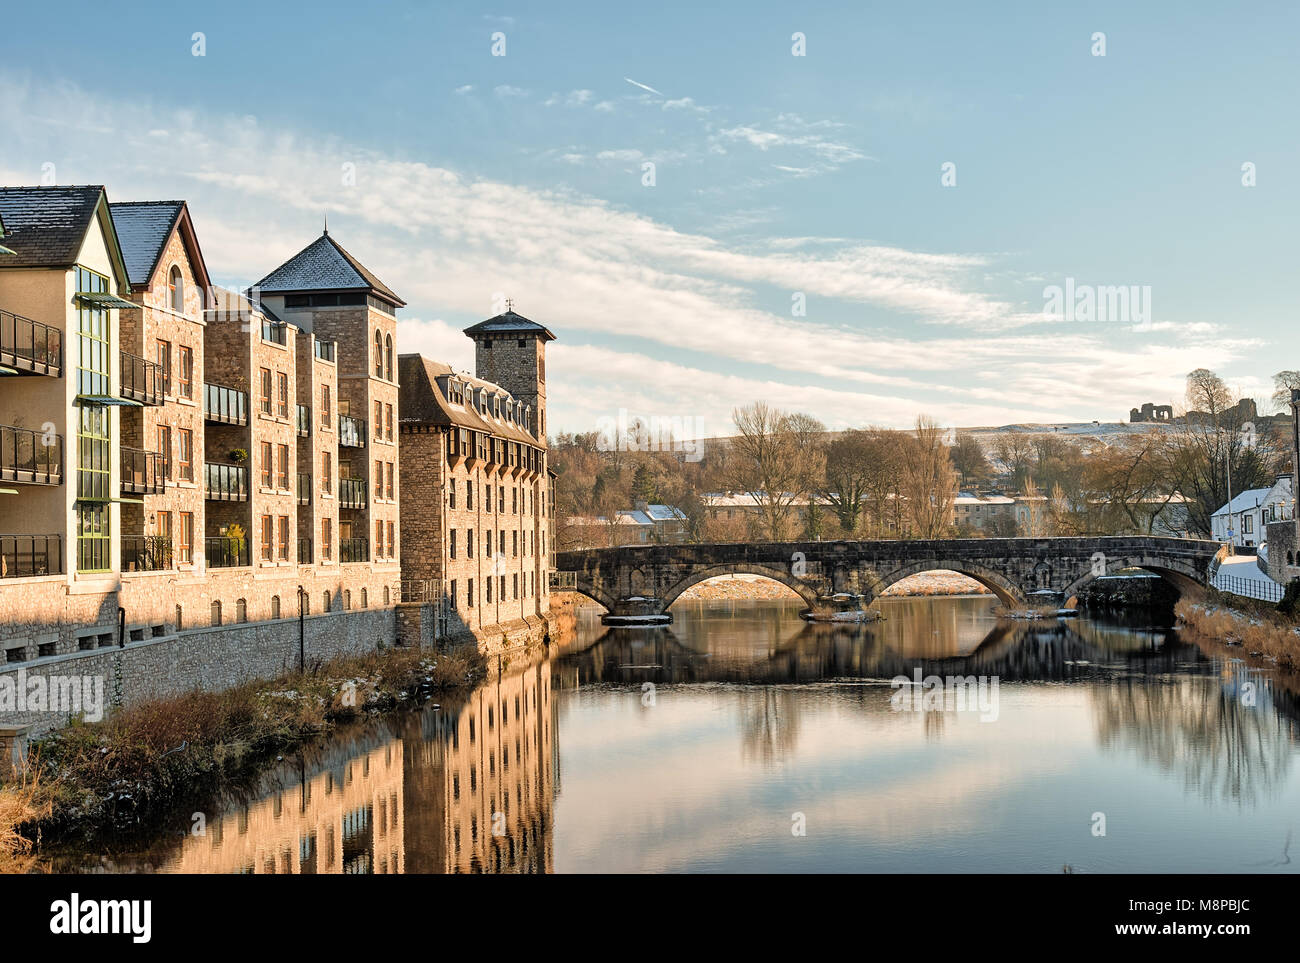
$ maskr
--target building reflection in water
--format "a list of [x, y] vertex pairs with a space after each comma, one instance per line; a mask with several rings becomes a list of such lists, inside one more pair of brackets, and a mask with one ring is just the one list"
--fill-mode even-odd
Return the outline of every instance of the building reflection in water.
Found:
[[285, 787], [211, 818], [203, 836], [185, 836], [178, 851], [161, 860], [160, 870], [179, 873], [344, 874], [447, 873], [535, 873], [552, 871], [552, 817], [559, 770], [549, 663], [542, 660], [484, 684], [458, 704], [417, 713], [346, 739], [337, 739], [299, 769], [282, 768], [271, 777]]

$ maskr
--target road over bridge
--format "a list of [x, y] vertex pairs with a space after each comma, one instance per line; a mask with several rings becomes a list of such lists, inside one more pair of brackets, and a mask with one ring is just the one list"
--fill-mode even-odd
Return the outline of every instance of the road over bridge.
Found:
[[826, 620], [846, 611], [865, 609], [888, 587], [911, 575], [939, 569], [958, 571], [985, 585], [1007, 608], [1024, 608], [1034, 599], [1072, 607], [1077, 591], [1097, 577], [1130, 568], [1144, 569], [1166, 579], [1183, 594], [1199, 594], [1218, 568], [1222, 546], [1214, 541], [1150, 536], [1105, 537], [788, 542], [634, 546], [556, 553], [556, 571], [572, 573], [572, 588], [605, 606], [607, 624], [661, 623], [671, 621], [669, 607], [687, 588], [712, 577], [736, 573], [763, 576], [787, 585], [807, 603], [806, 617]]

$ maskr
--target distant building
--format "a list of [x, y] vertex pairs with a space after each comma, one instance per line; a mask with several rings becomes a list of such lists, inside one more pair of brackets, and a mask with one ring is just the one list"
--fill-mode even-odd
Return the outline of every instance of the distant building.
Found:
[[687, 539], [687, 516], [676, 507], [662, 504], [649, 504], [642, 501], [632, 510], [617, 510], [612, 520], [606, 516], [570, 516], [565, 521], [566, 548], [617, 547], [651, 544], [681, 544]]
[[1211, 515], [1211, 534], [1213, 539], [1240, 547], [1256, 547], [1266, 540], [1264, 527], [1268, 522], [1285, 519], [1292, 511], [1291, 479], [1289, 475], [1280, 475], [1273, 486], [1248, 490], [1235, 495], [1232, 500]]
[[1130, 423], [1168, 422], [1173, 420], [1173, 410], [1171, 405], [1155, 405], [1151, 403], [1144, 403], [1140, 409], [1132, 408], [1130, 412]]
[[958, 528], [971, 528], [983, 531], [1015, 528], [1015, 499], [1001, 494], [981, 494], [961, 491], [953, 501], [954, 522]]

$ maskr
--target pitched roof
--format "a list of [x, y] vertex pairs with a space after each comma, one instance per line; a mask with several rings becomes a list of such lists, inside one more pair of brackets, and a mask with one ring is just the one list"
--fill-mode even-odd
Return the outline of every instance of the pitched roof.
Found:
[[508, 391], [491, 383], [456, 372], [450, 365], [430, 360], [419, 354], [401, 354], [398, 359], [399, 389], [399, 419], [403, 422], [449, 426], [455, 425], [538, 447], [541, 443], [522, 427], [502, 419], [482, 415], [473, 404], [454, 404], [446, 396], [439, 380], [449, 377], [507, 395]]
[[1257, 488], [1240, 492], [1233, 497], [1230, 505], [1226, 503], [1213, 513], [1211, 517], [1230, 513], [1237, 513], [1253, 509], [1259, 506], [1271, 489], [1265, 488]]
[[319, 291], [366, 291], [400, 306], [405, 306], [405, 302], [325, 232], [313, 242], [275, 269], [256, 284], [263, 294], [277, 294]]
[[464, 329], [463, 333], [469, 336], [518, 333], [538, 336], [548, 341], [555, 340], [555, 335], [544, 326], [522, 316], [510, 309], [503, 313]]
[[110, 205], [131, 284], [135, 286], [148, 284], [184, 206], [184, 201], [144, 201], [140, 202], [115, 202]]
[[52, 186], [48, 187], [0, 187], [0, 215], [3, 219], [5, 234], [5, 246], [15, 252], [0, 261], [4, 267], [68, 267], [75, 263], [104, 190], [103, 186]]

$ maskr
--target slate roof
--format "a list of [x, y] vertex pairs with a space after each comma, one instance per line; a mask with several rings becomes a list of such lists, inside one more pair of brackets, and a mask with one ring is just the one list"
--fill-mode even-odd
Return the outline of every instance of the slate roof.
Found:
[[1254, 509], [1260, 505], [1271, 490], [1271, 488], [1258, 488], [1244, 491], [1237, 494], [1233, 497], [1231, 505], [1225, 504], [1215, 511], [1212, 516], [1226, 515], [1230, 512], [1234, 514]]
[[4, 246], [14, 251], [15, 255], [6, 255], [0, 263], [5, 267], [68, 267], [75, 263], [103, 192], [103, 186], [86, 186], [16, 187], [0, 187], [0, 216], [3, 220], [5, 233]]
[[109, 204], [132, 286], [146, 286], [152, 277], [169, 237], [184, 207], [184, 201], [142, 201], [138, 202], [117, 202]]
[[325, 232], [321, 236], [270, 273], [257, 284], [263, 294], [280, 294], [322, 291], [366, 291], [400, 306], [405, 306], [405, 302]]
[[419, 354], [401, 354], [398, 359], [400, 421], [445, 426], [459, 426], [537, 447], [545, 447], [525, 429], [506, 420], [482, 416], [473, 405], [460, 405], [451, 403], [444, 393], [439, 379], [453, 376], [476, 387], [483, 386], [509, 396], [509, 392], [491, 383], [457, 372], [449, 365], [431, 360]]
[[519, 333], [539, 336], [548, 341], [555, 340], [555, 335], [546, 327], [518, 314], [511, 309], [503, 313], [464, 329], [463, 333], [471, 337], [481, 334], [506, 334]]

